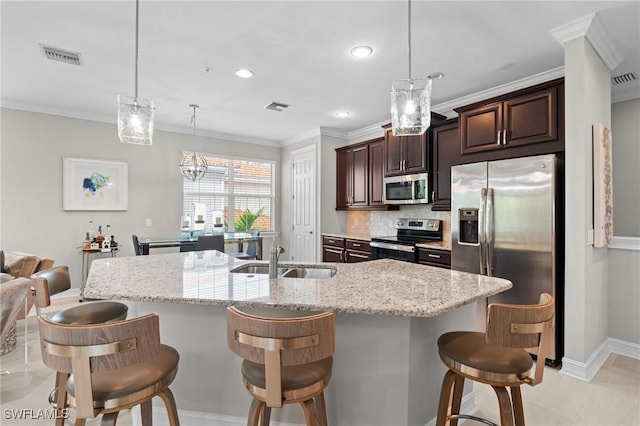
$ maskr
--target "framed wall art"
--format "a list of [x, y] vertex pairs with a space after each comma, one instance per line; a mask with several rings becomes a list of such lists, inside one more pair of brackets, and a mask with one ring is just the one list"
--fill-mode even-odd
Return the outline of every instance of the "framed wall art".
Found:
[[127, 211], [128, 195], [128, 164], [124, 162], [107, 161], [75, 158], [63, 158], [63, 210], [68, 211]]
[[611, 130], [602, 124], [598, 123], [593, 126], [593, 200], [594, 210], [593, 214], [594, 228], [594, 247], [605, 247], [613, 241], [613, 206], [612, 183], [612, 139]]

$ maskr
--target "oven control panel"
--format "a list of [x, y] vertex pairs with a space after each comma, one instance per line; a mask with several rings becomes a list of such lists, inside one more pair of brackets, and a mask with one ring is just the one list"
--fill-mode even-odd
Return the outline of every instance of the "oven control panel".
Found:
[[396, 229], [416, 230], [429, 231], [439, 231], [441, 226], [441, 221], [436, 219], [427, 219], [405, 218], [399, 218], [395, 220], [395, 225], [394, 225]]

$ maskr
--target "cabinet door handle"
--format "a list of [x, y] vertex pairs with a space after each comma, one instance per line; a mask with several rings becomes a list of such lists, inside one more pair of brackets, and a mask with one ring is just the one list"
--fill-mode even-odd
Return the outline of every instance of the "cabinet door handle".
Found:
[[435, 201], [436, 199], [436, 191], [434, 190], [431, 195], [432, 195], [432, 201]]
[[497, 142], [496, 140], [497, 145], [501, 145], [501, 133], [503, 133], [499, 130], [497, 133]]
[[360, 247], [360, 244], [356, 243], [352, 243], [353, 247]]
[[433, 258], [438, 258], [438, 259], [442, 257], [440, 255], [432, 254], [428, 254], [428, 257]]
[[503, 145], [507, 145], [507, 130], [503, 130], [503, 135], [502, 139], [503, 141]]

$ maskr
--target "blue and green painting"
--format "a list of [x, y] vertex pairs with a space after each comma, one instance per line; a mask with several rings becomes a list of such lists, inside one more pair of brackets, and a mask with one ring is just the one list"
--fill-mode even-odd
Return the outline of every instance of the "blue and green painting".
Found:
[[110, 176], [105, 176], [97, 172], [93, 172], [90, 177], [85, 177], [83, 180], [83, 190], [86, 197], [93, 196], [97, 194], [104, 195], [104, 187], [110, 183]]

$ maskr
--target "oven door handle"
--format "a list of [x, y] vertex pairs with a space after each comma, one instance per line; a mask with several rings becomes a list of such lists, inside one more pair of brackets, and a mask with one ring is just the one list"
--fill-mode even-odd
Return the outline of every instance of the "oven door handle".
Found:
[[371, 241], [370, 246], [373, 247], [383, 249], [393, 250], [405, 252], [409, 252], [414, 253], [415, 251], [415, 246], [410, 246], [398, 244], [386, 243], [374, 241]]

